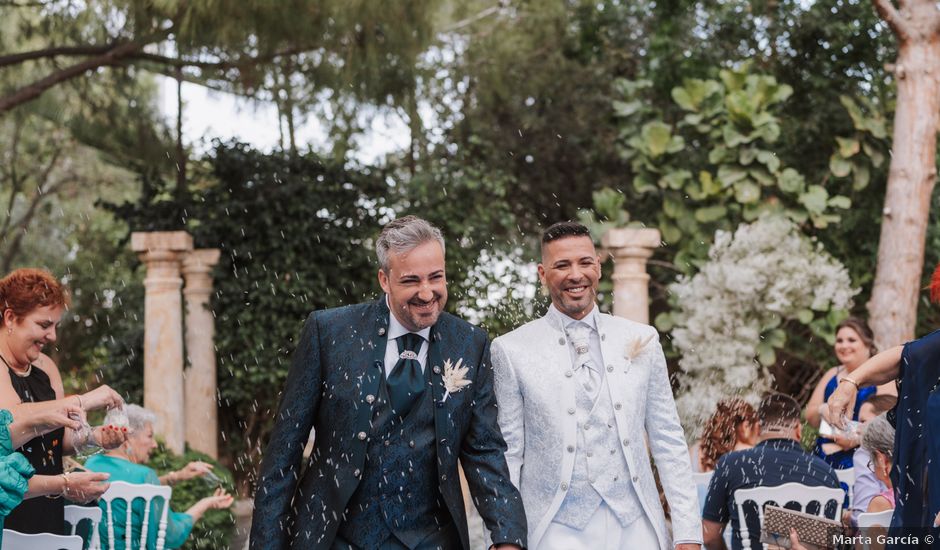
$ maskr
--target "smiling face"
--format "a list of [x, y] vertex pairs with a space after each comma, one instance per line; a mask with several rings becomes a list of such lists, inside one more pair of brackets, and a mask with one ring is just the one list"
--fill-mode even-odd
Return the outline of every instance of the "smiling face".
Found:
[[837, 357], [841, 364], [848, 369], [853, 369], [865, 361], [870, 358], [870, 350], [857, 332], [850, 327], [842, 327], [837, 333], [834, 349]]
[[410, 331], [417, 332], [435, 324], [447, 301], [444, 253], [440, 243], [433, 241], [427, 241], [408, 251], [400, 253], [389, 251], [388, 262], [388, 273], [380, 269], [378, 275], [380, 285], [388, 296], [390, 309], [400, 323]]
[[586, 236], [567, 236], [545, 243], [542, 247], [542, 263], [538, 265], [539, 280], [548, 290], [554, 306], [561, 312], [574, 319], [583, 319], [594, 306], [599, 279], [601, 274], [600, 261], [591, 238]]
[[44, 347], [55, 342], [57, 338], [56, 330], [63, 313], [63, 307], [58, 305], [37, 307], [24, 316], [20, 317], [14, 314], [12, 310], [8, 309], [4, 311], [3, 316], [6, 350], [11, 357], [5, 357], [8, 361], [12, 359], [18, 367], [23, 367], [39, 359]]

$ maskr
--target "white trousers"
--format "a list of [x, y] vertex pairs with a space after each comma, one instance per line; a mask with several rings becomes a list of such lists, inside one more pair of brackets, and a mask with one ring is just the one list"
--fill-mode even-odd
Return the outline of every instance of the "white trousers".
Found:
[[536, 550], [651, 550], [660, 549], [658, 537], [645, 513], [625, 528], [620, 523], [616, 516], [603, 501], [582, 531], [565, 525], [553, 522], [549, 525]]

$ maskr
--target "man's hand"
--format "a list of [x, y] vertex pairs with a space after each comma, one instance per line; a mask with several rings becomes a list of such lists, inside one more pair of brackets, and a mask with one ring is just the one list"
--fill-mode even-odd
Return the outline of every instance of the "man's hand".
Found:
[[854, 405], [858, 388], [850, 382], [839, 382], [836, 388], [826, 403], [827, 407], [821, 411], [829, 424], [838, 429], [845, 429], [846, 426], [843, 420], [850, 416], [849, 411], [854, 411]]
[[675, 546], [675, 550], [701, 550], [701, 545], [693, 543], [682, 543]]
[[522, 548], [516, 544], [502, 543], [500, 544], [492, 545], [489, 550], [522, 550]]

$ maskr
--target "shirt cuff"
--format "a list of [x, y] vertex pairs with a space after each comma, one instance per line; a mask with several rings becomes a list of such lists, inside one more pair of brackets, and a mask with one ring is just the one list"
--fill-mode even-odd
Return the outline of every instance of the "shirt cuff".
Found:
[[679, 541], [674, 541], [674, 546], [678, 546], [680, 544], [694, 544], [703, 545], [703, 541], [699, 540], [677, 540]]

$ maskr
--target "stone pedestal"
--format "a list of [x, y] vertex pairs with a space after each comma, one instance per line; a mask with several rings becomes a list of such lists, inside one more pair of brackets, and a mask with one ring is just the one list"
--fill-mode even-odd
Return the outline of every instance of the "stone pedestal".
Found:
[[144, 392], [144, 406], [157, 414], [156, 433], [162, 435], [170, 449], [177, 453], [182, 453], [184, 449], [184, 422], [183, 349], [181, 288], [183, 281], [179, 274], [184, 253], [193, 249], [192, 237], [185, 231], [133, 233], [131, 240], [132, 249], [146, 266], [145, 289]]
[[208, 306], [213, 287], [212, 271], [220, 256], [219, 249], [199, 249], [187, 253], [182, 260], [182, 272], [185, 282], [183, 293], [185, 301], [185, 336], [186, 352], [189, 366], [185, 370], [185, 440], [191, 448], [218, 459], [217, 441], [218, 437], [216, 358], [214, 344], [214, 318]]
[[602, 245], [612, 256], [614, 263], [614, 272], [612, 278], [614, 284], [613, 311], [615, 315], [645, 324], [649, 324], [649, 276], [646, 270], [647, 261], [655, 249], [661, 245], [661, 236], [658, 229], [644, 228], [623, 228], [610, 230], [602, 236]]

